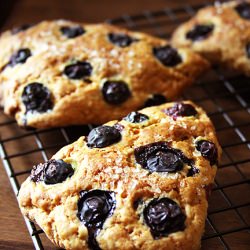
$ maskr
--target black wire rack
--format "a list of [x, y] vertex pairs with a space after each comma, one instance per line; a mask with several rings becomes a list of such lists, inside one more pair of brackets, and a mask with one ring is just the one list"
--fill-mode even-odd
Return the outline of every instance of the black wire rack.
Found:
[[[240, 76], [228, 78], [217, 69], [210, 73], [214, 81], [198, 83], [189, 88], [182, 98], [192, 100], [205, 109], [214, 123], [223, 151], [222, 162], [218, 169], [214, 187], [210, 199], [205, 233], [202, 242], [202, 249], [249, 249], [250, 243], [250, 191], [249, 187], [250, 179], [250, 78]], [[92, 126], [90, 125], [26, 131], [19, 128], [14, 120], [4, 115], [1, 110], [0, 117], [0, 154], [6, 171], [16, 196], [21, 184], [29, 175], [31, 166], [48, 159], [61, 147], [72, 142], [82, 135], [87, 135]], [[137, 30], [141, 30], [161, 37], [167, 38], [178, 24], [188, 19], [201, 7], [206, 4], [201, 4], [193, 6], [187, 5], [173, 9], [167, 8], [156, 11], [145, 11], [137, 15], [125, 15], [107, 22]], [[29, 220], [25, 219], [30, 234], [36, 249], [55, 249], [46, 239], [42, 230]]]

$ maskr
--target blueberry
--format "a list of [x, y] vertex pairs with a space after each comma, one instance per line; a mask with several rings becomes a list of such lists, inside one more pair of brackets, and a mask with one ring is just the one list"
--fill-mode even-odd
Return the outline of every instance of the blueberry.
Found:
[[180, 103], [175, 103], [173, 107], [168, 108], [162, 111], [166, 114], [173, 117], [173, 118], [182, 117], [191, 116], [195, 116], [197, 113], [196, 109], [191, 105], [190, 104]]
[[88, 232], [88, 239], [87, 243], [90, 250], [102, 250], [99, 245], [96, 239], [96, 238], [100, 231], [99, 229], [90, 229], [89, 227]]
[[38, 166], [34, 166], [31, 172], [31, 177], [30, 175], [31, 180], [35, 182], [44, 181], [46, 185], [47, 184], [49, 185], [51, 184], [55, 184], [60, 183], [64, 181], [69, 177], [73, 176], [74, 171], [71, 165], [67, 163], [62, 160], [56, 160], [53, 159], [41, 164], [36, 165]]
[[171, 47], [170, 45], [168, 45], [161, 47], [157, 47], [153, 48], [153, 53], [154, 55], [164, 66], [173, 67], [181, 63], [182, 61], [182, 59], [177, 50]]
[[11, 31], [12, 34], [16, 34], [22, 31], [24, 31], [28, 29], [34, 25], [31, 24], [24, 24], [18, 27], [13, 28]]
[[136, 148], [134, 152], [136, 161], [139, 164], [145, 169], [146, 169], [151, 172], [176, 172], [182, 170], [183, 168], [184, 163], [191, 164], [191, 161], [183, 155], [183, 153], [179, 150], [170, 147], [167, 142], [157, 142], [155, 143], [147, 144], [147, 145]]
[[45, 112], [51, 109], [52, 109], [53, 105], [51, 98], [51, 94], [48, 88], [43, 85], [43, 84], [35, 82], [28, 84], [24, 89], [21, 97], [24, 104], [26, 108], [26, 112], [31, 111], [31, 112], [36, 111], [40, 113]]
[[102, 228], [104, 223], [107, 218], [111, 216], [114, 212], [116, 205], [115, 195], [114, 192], [99, 190], [93, 190], [89, 191], [80, 191], [80, 198], [78, 201], [78, 209], [77, 216], [82, 223], [87, 227], [88, 231], [88, 245], [90, 249], [97, 250], [101, 249], [98, 244], [96, 237], [99, 233]]
[[130, 91], [126, 83], [122, 81], [106, 81], [103, 86], [102, 91], [103, 97], [106, 102], [113, 105], [120, 104], [126, 101], [131, 95]]
[[217, 149], [214, 143], [211, 142], [206, 140], [201, 140], [196, 143], [196, 148], [201, 154], [205, 159], [209, 160], [211, 165], [213, 165], [217, 163], [218, 159], [218, 154]]
[[250, 19], [250, 4], [246, 2], [241, 2], [243, 3], [239, 3], [235, 8], [235, 9], [240, 16], [245, 19]]
[[74, 38], [79, 36], [85, 33], [85, 30], [80, 26], [76, 26], [72, 27], [68, 26], [64, 26], [60, 28], [61, 33], [68, 38]]
[[123, 119], [125, 120], [132, 123], [140, 123], [145, 121], [149, 119], [149, 117], [147, 115], [140, 113], [136, 111], [135, 113], [134, 111], [130, 113]]
[[26, 48], [19, 50], [11, 56], [10, 60], [8, 64], [9, 65], [13, 67], [14, 66], [17, 64], [25, 63], [28, 58], [32, 55], [30, 49]]
[[114, 127], [108, 126], [103, 125], [95, 128], [91, 130], [87, 138], [87, 146], [91, 148], [101, 148], [106, 147], [115, 143], [119, 142], [121, 139], [121, 135], [118, 129]]
[[136, 41], [137, 41], [137, 40], [123, 33], [109, 33], [108, 36], [109, 41], [115, 45], [116, 45], [120, 47], [126, 47], [130, 45], [132, 43]]
[[191, 177], [199, 173], [201, 171], [199, 169], [193, 166], [190, 166], [192, 167], [188, 170], [187, 177]]
[[144, 105], [144, 107], [148, 107], [160, 105], [167, 102], [167, 100], [163, 95], [159, 94], [155, 94], [153, 95], [148, 99], [146, 101]]
[[39, 182], [44, 180], [44, 170], [48, 163], [47, 162], [43, 164], [41, 163], [37, 165], [33, 166], [33, 168], [32, 168], [30, 177], [33, 182]]
[[183, 164], [181, 160], [179, 159], [178, 155], [171, 151], [167, 152], [157, 151], [154, 155], [150, 156], [149, 157], [147, 160], [147, 165], [150, 171], [153, 172], [175, 172], [182, 169], [183, 168]]
[[249, 42], [246, 46], [246, 53], [248, 58], [250, 58], [250, 44]]
[[74, 63], [69, 65], [64, 68], [64, 72], [63, 72], [68, 78], [73, 79], [83, 79], [90, 76], [92, 72], [93, 69], [90, 63], [85, 61], [78, 61]]
[[213, 30], [214, 29], [214, 25], [213, 24], [209, 24], [207, 25], [198, 25], [194, 26], [191, 30], [186, 33], [186, 38], [193, 41], [200, 41], [206, 39]]
[[182, 231], [185, 229], [185, 223], [186, 217], [179, 206], [176, 202], [168, 198], [161, 198], [159, 199], [154, 199], [144, 208], [143, 213], [144, 220], [147, 225], [150, 229], [152, 234], [155, 238], [158, 238], [162, 236], [166, 236], [170, 234], [175, 232]]
[[112, 192], [100, 190], [92, 190], [90, 191], [82, 191], [80, 194], [80, 198], [78, 202], [78, 211], [77, 215], [80, 221], [83, 222], [86, 227], [97, 227], [101, 228], [106, 219], [112, 215], [114, 211], [116, 203], [114, 193]]

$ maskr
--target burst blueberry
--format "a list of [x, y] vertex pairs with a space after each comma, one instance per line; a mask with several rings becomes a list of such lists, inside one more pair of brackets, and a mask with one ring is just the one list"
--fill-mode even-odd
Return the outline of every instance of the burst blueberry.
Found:
[[103, 86], [102, 90], [102, 94], [105, 101], [110, 104], [115, 105], [121, 104], [125, 102], [131, 95], [130, 91], [127, 84], [125, 82], [121, 81], [106, 81]]
[[25, 48], [21, 49], [20, 48], [17, 52], [12, 55], [8, 64], [9, 65], [13, 67], [14, 66], [17, 64], [22, 64], [26, 62], [26, 61], [32, 54], [30, 50], [31, 49]]
[[151, 172], [167, 172], [171, 173], [179, 171], [183, 169], [184, 163], [189, 164], [190, 164], [190, 160], [186, 157], [185, 157], [181, 151], [173, 148], [169, 146], [167, 142], [155, 142], [157, 143], [153, 143], [142, 146], [135, 149], [134, 153], [136, 162], [142, 166], [145, 169]]
[[87, 138], [87, 146], [91, 148], [101, 148], [109, 146], [120, 141], [121, 140], [121, 136], [120, 132], [117, 128], [109, 126], [104, 125], [95, 128], [91, 130]]
[[182, 117], [195, 116], [197, 113], [196, 109], [190, 104], [182, 103], [175, 103], [174, 106], [171, 107], [163, 110], [164, 113], [168, 115], [174, 117], [172, 118]]
[[37, 182], [44, 181], [44, 183], [49, 185], [54, 184], [60, 183], [66, 180], [67, 178], [72, 176], [74, 172], [74, 170], [71, 165], [67, 163], [62, 160], [56, 160], [52, 159], [44, 163], [38, 164], [39, 165], [33, 167], [30, 177], [32, 181]]
[[108, 36], [109, 41], [115, 45], [116, 45], [123, 48], [128, 46], [132, 43], [136, 41], [137, 41], [137, 40], [133, 38], [126, 34], [122, 33], [109, 33]]
[[182, 59], [180, 55], [177, 50], [169, 45], [168, 45], [161, 47], [157, 47], [153, 48], [153, 53], [154, 55], [164, 66], [173, 67], [181, 63], [182, 61]]
[[68, 26], [64, 26], [60, 28], [61, 33], [68, 38], [74, 38], [79, 36], [85, 33], [85, 29], [84, 31], [83, 27], [79, 26], [71, 26], [73, 27]]
[[214, 25], [212, 24], [208, 24], [206, 25], [198, 25], [194, 26], [191, 30], [186, 33], [186, 38], [193, 41], [200, 41], [205, 39], [210, 35], [214, 28]]
[[205, 140], [201, 140], [196, 143], [196, 148], [201, 154], [205, 159], [209, 160], [210, 164], [213, 165], [217, 163], [218, 159], [218, 152], [215, 144], [212, 142]]
[[250, 20], [250, 4], [246, 2], [241, 2], [243, 3], [239, 3], [235, 8], [236, 11], [242, 18]]
[[51, 109], [52, 109], [53, 105], [51, 93], [48, 88], [43, 85], [43, 84], [35, 82], [28, 84], [24, 89], [21, 97], [24, 104], [26, 108], [26, 112], [33, 112], [35, 111], [41, 113], [45, 112]]
[[63, 73], [69, 78], [72, 79], [85, 79], [85, 78], [90, 76], [92, 72], [93, 69], [90, 63], [85, 61], [78, 61], [74, 63], [66, 66], [64, 69]]
[[140, 113], [136, 111], [134, 111], [130, 113], [123, 119], [125, 120], [132, 123], [141, 123], [149, 119], [149, 117], [147, 115]]
[[95, 189], [97, 190], [85, 191], [80, 191], [80, 198], [78, 201], [78, 209], [77, 216], [82, 223], [87, 227], [89, 236], [88, 239], [88, 244], [91, 249], [95, 250], [100, 249], [97, 240], [96, 242], [96, 237], [102, 228], [104, 223], [108, 217], [112, 216], [114, 212], [116, 205], [115, 195], [114, 192], [107, 191], [101, 190]]
[[159, 199], [154, 199], [150, 201], [148, 205], [144, 208], [143, 213], [144, 220], [147, 226], [149, 226], [151, 232], [155, 239], [159, 238], [163, 236], [167, 236], [171, 233], [185, 230], [185, 223], [186, 217], [179, 206], [176, 202], [168, 198], [161, 198]]

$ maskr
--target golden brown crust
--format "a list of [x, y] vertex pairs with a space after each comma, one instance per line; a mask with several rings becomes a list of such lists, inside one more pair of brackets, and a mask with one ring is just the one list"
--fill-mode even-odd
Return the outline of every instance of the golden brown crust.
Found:
[[[207, 209], [206, 189], [213, 183], [217, 167], [204, 158], [196, 148], [195, 144], [200, 138], [215, 143], [220, 158], [221, 150], [215, 135], [214, 127], [204, 111], [189, 101], [183, 103], [194, 105], [197, 112], [196, 116], [181, 117], [173, 118], [165, 114], [162, 110], [174, 106], [170, 103], [160, 106], [143, 109], [139, 112], [148, 116], [149, 120], [139, 123], [131, 123], [125, 120], [108, 122], [107, 125], [111, 126], [118, 123], [124, 126], [121, 133], [122, 137], [120, 142], [104, 148], [89, 148], [84, 137], [79, 138], [76, 142], [63, 148], [52, 157], [56, 159], [62, 159], [75, 167], [75, 174], [62, 183], [51, 185], [46, 185], [42, 182], [34, 183], [29, 177], [22, 185], [18, 198], [20, 207], [24, 215], [38, 224], [52, 241], [59, 246], [68, 249], [87, 249], [87, 243], [88, 233], [86, 228], [77, 217], [77, 202], [79, 198], [79, 191], [84, 190], [101, 189], [115, 192], [117, 204], [113, 215], [105, 221], [103, 228], [97, 237], [97, 241], [102, 249], [165, 249], [200, 249], [200, 241], [204, 228]], [[143, 222], [140, 210], [134, 208], [134, 204], [138, 199], [147, 200], [161, 197], [167, 197], [177, 202], [186, 215], [185, 230], [176, 232], [156, 240], [152, 237], [149, 227]], [[181, 150], [185, 156], [193, 160], [195, 166], [200, 172], [193, 176], [187, 177], [188, 165], [184, 166], [183, 170], [175, 173], [162, 173], [154, 172], [150, 173], [135, 162], [134, 149], [147, 144], [160, 141], [169, 142], [173, 148]]]
[[[246, 1], [234, 1], [223, 3], [216, 2], [214, 6], [210, 6], [202, 9], [190, 20], [177, 28], [172, 37], [172, 45], [191, 49], [194, 51], [199, 53], [214, 64], [217, 64], [228, 69], [232, 69], [237, 73], [243, 73], [250, 76], [250, 59], [246, 47], [250, 42], [250, 19], [242, 18], [235, 8], [243, 2], [250, 3], [250, 0]], [[187, 33], [197, 25], [214, 25], [213, 31], [205, 38], [198, 41], [193, 41], [186, 37]]]
[[[49, 127], [74, 124], [101, 123], [114, 119], [119, 119], [129, 112], [142, 107], [147, 99], [153, 94], [162, 94], [170, 100], [178, 96], [185, 87], [193, 83], [198, 76], [208, 68], [207, 61], [188, 49], [177, 49], [183, 62], [174, 67], [166, 67], [153, 55], [152, 48], [167, 45], [167, 41], [141, 33], [128, 31], [124, 29], [105, 24], [90, 25], [86, 24], [79, 24], [68, 21], [59, 20], [42, 22], [24, 31], [14, 34], [9, 31], [3, 33], [0, 39], [0, 47], [5, 49], [0, 51], [0, 81], [3, 89], [2, 94], [2, 102], [6, 113], [15, 116], [19, 125], [26, 125], [34, 127]], [[24, 87], [33, 82], [40, 82], [51, 91], [54, 104], [52, 111], [42, 113], [34, 112], [25, 114], [26, 110], [21, 98]], [[121, 80], [126, 82], [131, 92], [131, 97], [123, 103], [118, 105], [111, 105], [103, 100], [101, 90], [105, 80]], [[64, 67], [69, 64], [72, 60], [89, 61], [93, 67], [93, 71], [90, 77], [92, 84], [84, 80], [72, 80], [63, 74]], [[106, 36], [110, 33], [124, 33], [138, 40], [129, 46], [122, 48], [111, 43]], [[32, 55], [22, 64], [18, 64], [13, 67], [5, 67], [13, 54], [21, 48], [30, 48]], [[60, 27], [65, 26], [75, 26], [80, 25], [86, 30], [83, 35], [69, 39], [61, 34]]]

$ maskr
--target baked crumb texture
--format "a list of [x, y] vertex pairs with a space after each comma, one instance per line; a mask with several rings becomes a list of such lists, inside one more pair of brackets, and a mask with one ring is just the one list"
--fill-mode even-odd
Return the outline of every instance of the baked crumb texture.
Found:
[[186, 48], [179, 49], [169, 45], [168, 41], [138, 32], [133, 32], [106, 24], [83, 24], [62, 20], [55, 21], [45, 21], [32, 26], [22, 26], [3, 33], [0, 37], [0, 82], [1, 91], [0, 97], [5, 113], [14, 116], [20, 126], [27, 126], [40, 128], [78, 124], [85, 124], [92, 123], [99, 124], [115, 119], [120, 119], [128, 113], [148, 105], [158, 104], [175, 98], [200, 75], [209, 67], [208, 62], [199, 55]]
[[177, 28], [172, 37], [172, 44], [175, 46], [179, 46], [185, 48], [189, 48], [205, 57], [213, 64], [221, 66], [224, 68], [234, 70], [235, 73], [241, 73], [250, 76], [250, 1], [230, 1], [232, 2], [222, 3], [216, 2], [214, 6], [206, 7], [198, 11], [198, 13], [190, 20]]
[[[34, 166], [30, 177], [22, 184], [18, 198], [22, 213], [41, 227], [52, 242], [60, 247], [68, 249], [87, 249], [91, 246], [95, 249], [165, 249], [199, 249], [201, 237], [203, 233], [208, 204], [207, 198], [211, 190], [221, 152], [212, 123], [203, 110], [190, 101], [185, 101], [181, 103], [169, 103], [159, 106], [142, 109], [139, 113], [131, 114], [124, 119], [112, 121], [94, 130], [86, 137], [80, 137], [76, 142], [63, 148], [53, 156], [57, 163], [50, 163], [54, 172], [45, 168], [46, 164]], [[94, 198], [87, 201], [80, 197], [90, 197], [95, 194]], [[64, 162], [59, 171], [54, 165]], [[154, 208], [152, 204], [159, 201], [163, 202]], [[95, 214], [94, 210], [95, 206], [99, 206]], [[110, 203], [103, 204], [108, 198]]]

